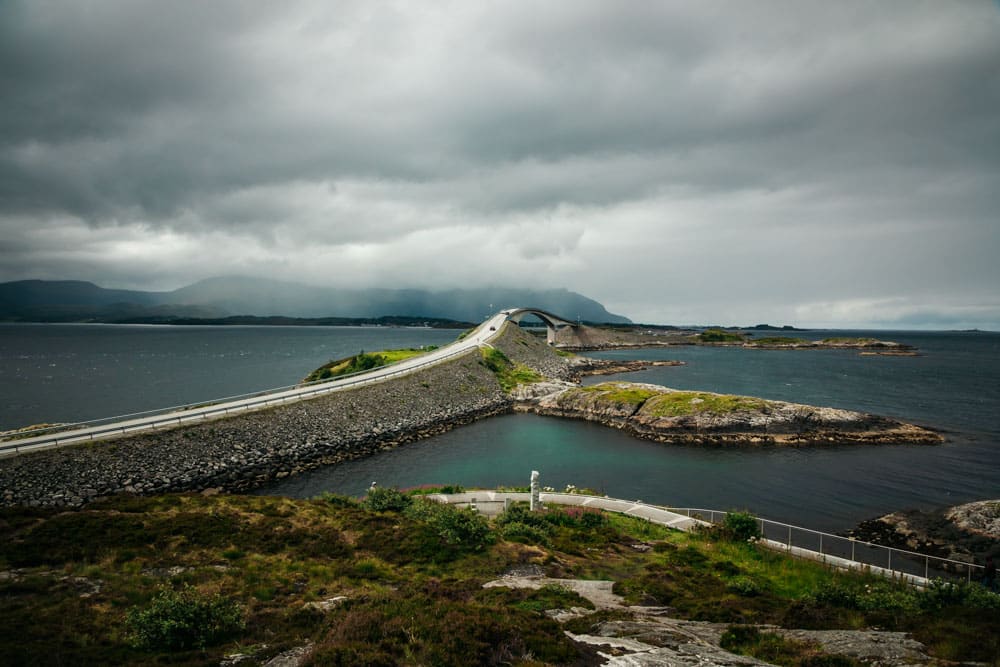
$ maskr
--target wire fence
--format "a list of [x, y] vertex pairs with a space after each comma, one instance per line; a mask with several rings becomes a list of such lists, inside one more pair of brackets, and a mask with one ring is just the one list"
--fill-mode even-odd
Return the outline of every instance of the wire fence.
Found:
[[[919, 553], [791, 525], [784, 523], [755, 517], [759, 523], [762, 535], [766, 539], [789, 550], [801, 549], [834, 559], [840, 559], [862, 566], [884, 570], [890, 575], [921, 578], [927, 580], [938, 578], [953, 581], [977, 581], [982, 577], [984, 567], [973, 563]], [[727, 515], [726, 511], [697, 508], [676, 508], [666, 507], [669, 511], [717, 524], [722, 523]]]

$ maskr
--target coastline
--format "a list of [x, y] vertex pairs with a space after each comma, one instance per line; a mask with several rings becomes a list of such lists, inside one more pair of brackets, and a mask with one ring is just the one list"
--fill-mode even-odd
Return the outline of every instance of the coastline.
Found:
[[[634, 370], [652, 365], [676, 365], [680, 362], [623, 362], [559, 356], [545, 342], [509, 326], [494, 344], [509, 360], [549, 379], [550, 383], [522, 385], [523, 392], [505, 393], [494, 374], [476, 352], [393, 380], [294, 404], [162, 431], [0, 459], [0, 505], [77, 506], [104, 496], [125, 493], [145, 495], [177, 491], [246, 491], [313, 468], [362, 457], [437, 434], [488, 416], [520, 411], [596, 421], [639, 437], [672, 444], [723, 447], [798, 446], [851, 443], [914, 442], [940, 441], [939, 434], [869, 415], [868, 429], [834, 427], [835, 418], [824, 429], [822, 419], [798, 419], [795, 428], [776, 429], [773, 419], [754, 426], [746, 420], [710, 427], [690, 423], [665, 429], [663, 423], [633, 418], [639, 408], [630, 406], [626, 415], [543, 406], [542, 401], [573, 386], [581, 375]], [[800, 406], [814, 413], [828, 409]]]

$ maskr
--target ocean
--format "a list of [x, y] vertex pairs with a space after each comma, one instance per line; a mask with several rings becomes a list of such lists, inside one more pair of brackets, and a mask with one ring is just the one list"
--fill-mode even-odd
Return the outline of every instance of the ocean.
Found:
[[[366, 459], [318, 469], [260, 491], [306, 498], [328, 491], [360, 496], [373, 480], [386, 487], [457, 483], [467, 486], [527, 485], [531, 470], [540, 470], [544, 485], [588, 487], [613, 496], [677, 506], [750, 510], [765, 517], [823, 530], [845, 530], [865, 519], [903, 508], [930, 508], [1000, 496], [1000, 334], [971, 332], [877, 332], [834, 332], [839, 335], [870, 335], [917, 346], [921, 357], [862, 356], [851, 350], [751, 350], [710, 347], [678, 347], [591, 353], [603, 358], [684, 360], [688, 364], [587, 380], [591, 383], [617, 379], [855, 409], [894, 417], [942, 430], [947, 442], [940, 446], [843, 446], [728, 450], [671, 446], [643, 441], [594, 424], [529, 415], [501, 415]], [[457, 331], [401, 328], [255, 327], [203, 327], [0, 324], [0, 429], [35, 423], [78, 421], [196, 402], [293, 384], [325, 361], [367, 350], [443, 344], [455, 339]], [[820, 339], [831, 332], [802, 332], [803, 337]]]

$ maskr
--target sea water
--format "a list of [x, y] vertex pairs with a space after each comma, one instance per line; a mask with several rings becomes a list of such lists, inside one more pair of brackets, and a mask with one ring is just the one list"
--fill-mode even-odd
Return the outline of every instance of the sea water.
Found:
[[[686, 366], [656, 368], [609, 378], [588, 378], [588, 383], [617, 379], [854, 409], [895, 417], [942, 430], [947, 440], [942, 446], [831, 446], [800, 448], [723, 449], [671, 446], [639, 440], [596, 424], [528, 415], [502, 415], [362, 460], [326, 467], [287, 480], [261, 491], [307, 498], [327, 491], [360, 496], [373, 480], [382, 485], [460, 484], [468, 486], [526, 485], [532, 469], [541, 471], [543, 485], [589, 487], [612, 496], [673, 505], [717, 509], [746, 508], [772, 519], [828, 530], [843, 530], [865, 519], [904, 507], [929, 508], [1000, 496], [1000, 335], [986, 332], [849, 332], [916, 345], [921, 357], [863, 356], [852, 350], [755, 350], [724, 347], [676, 347], [591, 353], [603, 358], [683, 360]], [[33, 423], [78, 421], [208, 400], [293, 384], [322, 363], [366, 350], [446, 344], [457, 336], [454, 330], [358, 327], [213, 327], [0, 324], [0, 429]], [[828, 332], [807, 332], [794, 334], [821, 339]]]
[[[527, 485], [531, 469], [541, 471], [543, 484], [559, 489], [571, 484], [622, 498], [679, 506], [712, 509], [748, 509], [767, 518], [823, 530], [846, 530], [862, 520], [903, 508], [932, 508], [985, 498], [1000, 498], [1000, 335], [975, 333], [852, 332], [848, 335], [870, 335], [918, 346], [921, 357], [861, 356], [856, 350], [757, 350], [728, 347], [678, 347], [591, 353], [598, 357], [624, 359], [679, 359], [686, 366], [662, 367], [611, 377], [588, 378], [588, 384], [617, 379], [845, 408], [896, 417], [942, 430], [947, 440], [944, 445], [852, 445], [791, 448], [727, 449], [667, 445], [644, 441], [596, 424], [531, 415], [510, 415], [493, 418], [365, 459], [320, 469], [281, 482], [262, 491], [308, 498], [326, 491], [360, 496], [374, 480], [381, 485], [406, 487], [424, 484], [461, 484], [467, 486]], [[808, 332], [807, 337], [822, 338], [827, 332]]]

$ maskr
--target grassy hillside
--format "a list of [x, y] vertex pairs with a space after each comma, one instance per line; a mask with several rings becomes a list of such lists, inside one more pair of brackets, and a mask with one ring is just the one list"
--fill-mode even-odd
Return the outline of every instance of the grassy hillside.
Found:
[[848, 658], [824, 658], [818, 647], [773, 638], [750, 627], [759, 624], [814, 628], [878, 628], [910, 631], [940, 659], [1000, 661], [995, 622], [1000, 600], [979, 587], [939, 588], [923, 594], [883, 579], [835, 573], [816, 563], [793, 560], [748, 543], [739, 529], [693, 535], [676, 532], [631, 518], [572, 508], [531, 514], [519, 507], [495, 520], [383, 489], [363, 503], [340, 497], [300, 501], [270, 497], [170, 495], [146, 498], [120, 497], [70, 513], [23, 508], [0, 511], [0, 652], [6, 664], [137, 664], [216, 665], [229, 653], [253, 654], [255, 665], [290, 648], [309, 645], [309, 664], [351, 665], [364, 664], [595, 664], [593, 649], [570, 641], [563, 629], [585, 634], [601, 621], [629, 619], [628, 610], [604, 610], [560, 624], [542, 612], [547, 609], [594, 606], [574, 592], [552, 585], [534, 591], [481, 587], [505, 573], [533, 568], [551, 577], [615, 580], [615, 591], [630, 604], [671, 606], [673, 616], [732, 624], [723, 640], [737, 652], [765, 651], [778, 664], [853, 664]]

